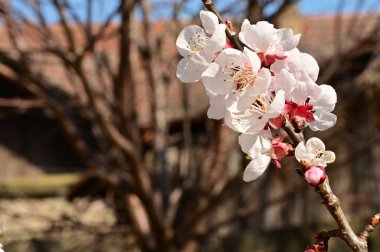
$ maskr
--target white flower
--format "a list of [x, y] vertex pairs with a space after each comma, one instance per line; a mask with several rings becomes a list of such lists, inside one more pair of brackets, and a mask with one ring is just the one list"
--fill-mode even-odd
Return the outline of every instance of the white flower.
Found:
[[201, 10], [200, 13], [200, 18], [203, 26], [207, 34], [213, 34], [215, 31], [219, 23], [217, 16], [213, 13], [209, 11], [205, 11]]
[[263, 53], [264, 57], [267, 55], [272, 55], [278, 57], [284, 56], [284, 52], [294, 49], [298, 45], [300, 37], [300, 34], [294, 35], [292, 29], [275, 29], [273, 25], [265, 21], [260, 21], [255, 24], [251, 25], [247, 19], [242, 22], [241, 31], [239, 34], [239, 39], [246, 45], [256, 52]]
[[263, 93], [258, 96], [251, 105], [250, 108], [239, 113], [227, 113], [225, 117], [225, 122], [229, 127], [238, 132], [249, 134], [256, 134], [265, 128], [265, 127], [270, 120], [275, 118], [279, 116], [282, 112], [284, 108], [285, 104], [285, 93], [283, 90], [279, 90], [274, 96], [272, 91], [268, 91]]
[[243, 52], [235, 49], [229, 48], [224, 50], [216, 57], [215, 62], [211, 63], [209, 67], [202, 73], [202, 79], [207, 91], [212, 94], [219, 95], [227, 95], [225, 101], [225, 108], [232, 112], [239, 112], [248, 108], [257, 95], [267, 90], [271, 80], [271, 75], [268, 69], [260, 69], [261, 65], [260, 59], [258, 57], [255, 53], [246, 48], [245, 48]]
[[321, 89], [308, 75], [308, 74], [303, 71], [299, 71], [296, 75], [292, 75], [295, 77], [296, 81], [294, 88], [290, 95], [289, 94], [286, 98], [290, 100], [299, 104], [304, 104], [307, 100], [318, 97], [320, 95]]
[[239, 143], [241, 146], [243, 151], [248, 155], [251, 160], [244, 171], [243, 178], [244, 181], [248, 182], [256, 179], [264, 173], [268, 166], [271, 160], [271, 156], [270, 154], [272, 146], [270, 138], [271, 134], [269, 130], [265, 130], [267, 131], [262, 131], [258, 134], [252, 135], [243, 134], [239, 136]]
[[294, 102], [300, 105], [305, 104], [312, 105], [312, 112], [314, 117], [314, 121], [308, 123], [311, 130], [316, 131], [322, 131], [327, 129], [335, 125], [337, 119], [336, 115], [330, 113], [334, 110], [337, 100], [337, 96], [334, 88], [329, 85], [324, 84], [322, 85], [317, 85], [305, 72], [301, 71], [296, 76], [296, 83], [293, 90], [287, 97], [286, 95], [286, 99]]
[[[200, 80], [202, 72], [205, 70], [214, 59], [218, 52], [222, 50], [226, 44], [225, 25], [223, 24], [218, 24], [218, 20], [214, 13], [206, 11], [201, 11], [200, 16], [201, 16], [202, 24], [205, 28], [205, 31], [202, 27], [195, 25], [191, 25], [184, 28], [180, 33], [176, 41], [176, 46], [178, 51], [184, 58], [178, 63], [176, 75], [182, 82], [191, 83]], [[212, 34], [211, 37], [205, 34], [207, 33]]]
[[330, 113], [334, 110], [337, 100], [337, 96], [334, 88], [329, 85], [320, 85], [320, 94], [315, 98], [310, 99], [309, 103], [313, 105], [314, 114], [315, 121], [309, 123], [310, 129], [314, 131], [322, 131], [332, 127], [335, 125], [337, 119], [337, 115]]
[[275, 61], [270, 67], [271, 71], [275, 73], [279, 73], [280, 71], [285, 69], [292, 74], [296, 75], [300, 72], [306, 73], [311, 79], [311, 80], [315, 82], [317, 80], [319, 72], [319, 67], [317, 61], [310, 55], [306, 53], [302, 53], [296, 48], [283, 54], [287, 57], [284, 59]]
[[290, 144], [283, 142], [284, 136], [280, 136], [272, 137], [271, 131], [268, 129], [262, 131], [255, 135], [245, 134], [241, 134], [239, 137], [239, 143], [242, 149], [248, 156], [251, 160], [244, 172], [243, 180], [247, 182], [254, 180], [263, 174], [263, 173], [267, 168], [271, 160], [277, 168], [281, 168], [281, 164], [279, 161], [294, 151], [293, 147]]
[[295, 150], [295, 156], [298, 161], [302, 164], [304, 164], [307, 166], [319, 166], [326, 167], [327, 164], [335, 161], [335, 156], [334, 152], [325, 150], [325, 146], [324, 143], [318, 138], [314, 137], [309, 139], [306, 143], [306, 145], [302, 142], [300, 142], [297, 146]]
[[294, 74], [289, 73], [286, 69], [283, 69], [273, 77], [272, 81], [271, 86], [270, 85], [271, 90], [284, 90], [285, 94], [285, 98], [286, 97], [293, 92], [296, 86], [297, 82], [297, 81], [293, 75]]

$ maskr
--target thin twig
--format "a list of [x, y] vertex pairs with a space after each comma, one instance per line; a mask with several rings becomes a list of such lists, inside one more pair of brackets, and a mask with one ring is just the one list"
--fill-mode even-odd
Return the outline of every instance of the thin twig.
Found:
[[364, 241], [366, 241], [368, 238], [371, 232], [373, 232], [377, 225], [379, 224], [380, 220], [380, 213], [376, 213], [371, 219], [369, 223], [369, 224], [366, 225], [364, 229], [359, 236], [360, 239]]

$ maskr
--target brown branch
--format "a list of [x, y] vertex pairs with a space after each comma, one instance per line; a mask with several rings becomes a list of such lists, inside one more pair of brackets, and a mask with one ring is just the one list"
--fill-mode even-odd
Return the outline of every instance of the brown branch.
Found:
[[353, 251], [363, 252], [368, 250], [366, 241], [362, 240], [355, 234], [350, 225], [344, 213], [339, 200], [337, 196], [335, 196], [330, 187], [328, 177], [324, 182], [316, 188], [317, 192], [323, 200], [325, 206], [335, 220], [337, 224], [343, 235], [340, 238], [346, 242]]
[[255, 22], [259, 21], [262, 17], [262, 13], [263, 9], [258, 0], [250, 0], [248, 4], [247, 11], [247, 17], [250, 22]]
[[289, 6], [294, 3], [296, 3], [300, 0], [283, 0], [281, 4], [273, 14], [265, 18], [267, 20], [272, 23], [276, 24], [277, 22], [277, 20], [276, 20], [282, 13], [286, 11]]
[[365, 226], [363, 231], [360, 233], [359, 238], [364, 241], [368, 241], [367, 240], [371, 232], [373, 232], [375, 228], [376, 228], [380, 221], [380, 213], [376, 213], [371, 219], [369, 223]]
[[343, 235], [340, 229], [334, 229], [336, 230], [324, 231], [313, 234], [313, 238], [315, 241], [315, 242], [312, 247], [309, 247], [305, 250], [307, 251], [320, 252], [327, 252], [328, 250], [328, 243], [330, 238], [335, 237], [342, 237]]
[[96, 96], [88, 78], [84, 73], [83, 68], [82, 61], [70, 65], [73, 67], [81, 81], [88, 96], [90, 104], [95, 114], [100, 127], [109, 139], [121, 152], [129, 164], [130, 171], [134, 179], [134, 184], [132, 186], [139, 197], [146, 211], [153, 229], [155, 230], [154, 234], [158, 236], [159, 241], [166, 241], [167, 237], [167, 233], [165, 231], [165, 226], [153, 202], [152, 197], [153, 196], [151, 182], [150, 178], [145, 166], [144, 166], [138, 150], [134, 144], [122, 134], [108, 118], [105, 112]]
[[[328, 178], [326, 175], [326, 180], [320, 185], [316, 187], [316, 190], [322, 199], [325, 206], [335, 220], [338, 226], [342, 233], [341, 239], [347, 243], [347, 244], [353, 251], [362, 252], [368, 251], [367, 242], [362, 240], [355, 234], [350, 225], [344, 213], [339, 201], [338, 197], [334, 195], [330, 186]], [[301, 135], [294, 132], [294, 129], [287, 119], [285, 121], [283, 128], [292, 140], [295, 145], [303, 141]]]
[[67, 18], [65, 12], [63, 4], [60, 3], [59, 0], [52, 0], [53, 4], [53, 5], [58, 13], [58, 14], [60, 18], [60, 22], [63, 28], [66, 39], [69, 47], [69, 51], [73, 53], [75, 53], [76, 49], [75, 45], [75, 41], [74, 37], [73, 32], [69, 26]]
[[160, 189], [162, 198], [163, 208], [164, 212], [168, 208], [169, 186], [169, 178], [168, 169], [165, 156], [166, 156], [167, 128], [167, 117], [166, 113], [167, 107], [167, 92], [166, 87], [162, 79], [162, 73], [160, 67], [161, 62], [158, 57], [157, 38], [154, 34], [151, 26], [151, 22], [149, 17], [150, 13], [150, 7], [148, 2], [144, 0], [140, 0], [141, 7], [143, 15], [143, 36], [146, 42], [146, 69], [148, 77], [148, 81], [151, 85], [153, 93], [153, 110], [155, 131], [154, 138], [154, 153], [155, 157], [154, 162], [154, 171], [157, 175], [156, 179], [156, 183]]
[[18, 24], [14, 18], [12, 16], [12, 8], [8, 0], [6, 0], [2, 2], [2, 6], [6, 12], [0, 12], [0, 16], [4, 18], [7, 32], [13, 47], [16, 50], [20, 57], [23, 56], [25, 50], [27, 46], [27, 45], [22, 36], [20, 36], [20, 28]]
[[294, 147], [296, 147], [299, 143], [304, 141], [304, 138], [302, 133], [296, 133], [294, 128], [293, 126], [285, 116], [284, 117], [284, 122], [282, 126], [283, 130], [286, 132], [293, 142], [294, 143]]
[[141, 140], [138, 128], [139, 128], [136, 109], [137, 105], [136, 99], [137, 99], [135, 88], [138, 84], [135, 82], [134, 67], [134, 63], [131, 58], [133, 53], [131, 48], [134, 34], [131, 32], [133, 19], [133, 11], [135, 7], [136, 1], [132, 0], [125, 0], [127, 1], [122, 1], [120, 9], [121, 13], [121, 19], [119, 47], [119, 63], [116, 76], [113, 83], [116, 115], [119, 115], [120, 123], [121, 133], [129, 137], [134, 145], [134, 148], [137, 153], [141, 153]]
[[23, 110], [26, 110], [34, 108], [39, 108], [43, 107], [46, 103], [43, 99], [32, 99], [26, 100], [28, 99], [22, 99], [14, 98], [10, 99], [4, 98], [0, 98], [0, 107], [6, 107], [15, 108]]

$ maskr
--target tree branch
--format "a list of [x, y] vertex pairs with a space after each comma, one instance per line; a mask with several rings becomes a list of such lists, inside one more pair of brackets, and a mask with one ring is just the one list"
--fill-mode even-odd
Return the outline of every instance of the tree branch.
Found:
[[369, 223], [364, 228], [364, 229], [359, 236], [360, 239], [366, 241], [368, 238], [371, 232], [373, 232], [375, 228], [376, 228], [380, 221], [380, 213], [376, 213], [371, 219]]

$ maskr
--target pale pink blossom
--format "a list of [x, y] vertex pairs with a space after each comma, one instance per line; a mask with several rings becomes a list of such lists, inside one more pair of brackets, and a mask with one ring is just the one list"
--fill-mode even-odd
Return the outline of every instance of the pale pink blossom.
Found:
[[257, 95], [267, 90], [271, 81], [271, 75], [268, 69], [260, 69], [261, 64], [258, 56], [247, 48], [245, 48], [243, 52], [235, 49], [229, 48], [222, 51], [210, 65], [202, 74], [202, 80], [208, 92], [215, 95], [226, 95], [224, 107], [231, 112], [239, 112], [248, 108], [251, 106], [252, 102]]
[[335, 161], [335, 156], [334, 152], [325, 150], [325, 146], [323, 142], [318, 138], [312, 136], [306, 143], [300, 142], [297, 146], [295, 150], [295, 156], [298, 161], [302, 164], [306, 166], [321, 166], [326, 167], [326, 165]]
[[296, 76], [301, 72], [305, 73], [309, 76], [312, 81], [316, 82], [319, 72], [319, 67], [317, 61], [309, 54], [300, 52], [298, 48], [295, 48], [291, 50], [284, 53], [286, 57], [285, 59], [276, 61], [270, 66], [270, 70], [276, 74], [283, 70], [285, 70], [292, 74]]
[[294, 35], [292, 29], [277, 29], [271, 24], [265, 21], [260, 21], [255, 24], [251, 24], [246, 18], [242, 24], [240, 33], [239, 34], [239, 38], [244, 44], [257, 53], [259, 53], [261, 57], [264, 66], [268, 67], [272, 64], [277, 60], [282, 60], [286, 58], [285, 52], [289, 51], [293, 49], [299, 44], [300, 34]]
[[297, 76], [294, 90], [285, 99], [300, 105], [311, 105], [313, 114], [314, 120], [309, 121], [307, 126], [309, 126], [311, 130], [316, 131], [322, 131], [334, 126], [337, 119], [336, 115], [331, 113], [334, 109], [337, 101], [337, 96], [334, 88], [329, 85], [324, 84], [322, 85], [317, 85], [305, 72], [300, 72]]
[[226, 37], [225, 32], [226, 26], [223, 24], [219, 24], [216, 16], [211, 12], [205, 11], [201, 11], [200, 15], [204, 29], [202, 27], [195, 25], [191, 25], [184, 28], [180, 33], [176, 41], [176, 46], [178, 51], [183, 58], [178, 62], [176, 75], [181, 81], [187, 83], [199, 81], [203, 72], [215, 58], [218, 53], [226, 46]]
[[238, 132], [248, 134], [256, 134], [265, 128], [271, 120], [276, 118], [282, 114], [285, 104], [285, 92], [282, 90], [280, 90], [274, 94], [274, 93], [270, 91], [265, 92], [256, 97], [253, 101], [249, 109], [247, 109], [239, 113], [227, 113], [225, 117], [225, 123], [232, 129]]
[[245, 134], [241, 134], [239, 137], [239, 143], [242, 149], [248, 156], [251, 161], [247, 166], [244, 172], [243, 180], [247, 182], [254, 180], [261, 176], [265, 171], [269, 165], [271, 161], [274, 163], [277, 168], [281, 168], [281, 164], [279, 161], [294, 151], [291, 145], [282, 141], [284, 137], [282, 136], [277, 136], [273, 138], [269, 130], [264, 130], [255, 135]]

